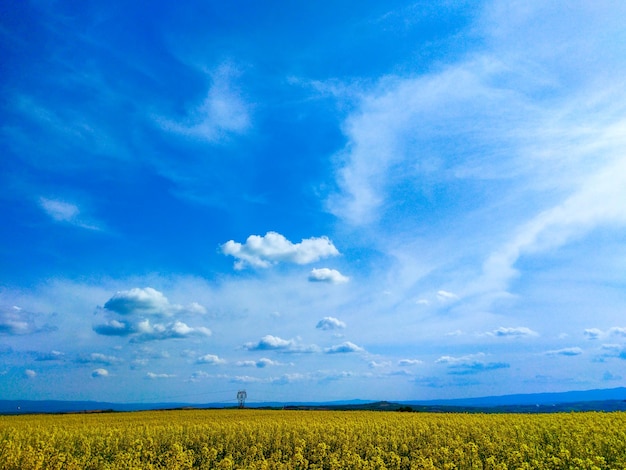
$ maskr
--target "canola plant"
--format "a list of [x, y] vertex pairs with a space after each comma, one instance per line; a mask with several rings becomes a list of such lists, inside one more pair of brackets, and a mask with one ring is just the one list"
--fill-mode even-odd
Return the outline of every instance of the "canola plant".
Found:
[[280, 411], [246, 409], [242, 410], [188, 410], [93, 414], [0, 416], [0, 469], [280, 469], [611, 469], [626, 469], [626, 413], [489, 414], [413, 413], [355, 411]]

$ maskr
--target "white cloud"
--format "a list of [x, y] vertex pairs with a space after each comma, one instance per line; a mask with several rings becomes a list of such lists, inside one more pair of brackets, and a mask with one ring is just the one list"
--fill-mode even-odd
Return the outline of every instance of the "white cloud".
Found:
[[189, 327], [185, 322], [178, 321], [166, 324], [158, 323], [152, 325], [148, 319], [139, 322], [136, 326], [138, 334], [132, 338], [131, 342], [137, 342], [172, 339], [182, 339], [192, 337], [207, 337], [212, 335], [211, 330], [205, 327]]
[[122, 316], [131, 315], [154, 315], [171, 316], [177, 314], [195, 314], [202, 315], [207, 313], [206, 308], [198, 303], [193, 302], [187, 306], [170, 303], [163, 293], [151, 287], [144, 288], [134, 288], [127, 290], [116, 292], [104, 305], [104, 309]]
[[338, 345], [333, 346], [325, 349], [325, 353], [330, 354], [345, 353], [362, 352], [366, 351], [364, 349], [351, 342], [347, 341]]
[[34, 370], [30, 369], [26, 369], [24, 372], [25, 377], [29, 379], [35, 378], [37, 375], [37, 374]]
[[136, 332], [136, 330], [132, 324], [128, 322], [115, 320], [114, 319], [106, 322], [102, 324], [94, 325], [93, 330], [97, 333], [101, 335], [108, 336], [127, 336], [132, 334]]
[[287, 340], [271, 335], [267, 335], [260, 339], [258, 343], [247, 343], [244, 347], [249, 350], [269, 350], [286, 349], [291, 347], [295, 344], [293, 340]]
[[626, 157], [609, 163], [605, 167], [588, 177], [584, 184], [563, 201], [543, 211], [527, 222], [521, 225], [509, 241], [498, 250], [492, 253], [484, 263], [482, 276], [477, 285], [478, 291], [487, 288], [504, 290], [510, 279], [516, 276], [517, 272], [514, 265], [523, 254], [543, 252], [563, 246], [572, 240], [583, 236], [598, 226], [610, 224], [626, 224], [626, 205], [616, 202], [626, 200]]
[[100, 335], [109, 336], [130, 336], [133, 342], [181, 338], [210, 336], [212, 333], [210, 329], [202, 326], [193, 327], [182, 321], [178, 320], [167, 323], [153, 323], [145, 317], [170, 317], [174, 315], [195, 315], [207, 313], [204, 307], [195, 302], [186, 307], [176, 304], [171, 304], [167, 298], [159, 291], [150, 287], [145, 288], [133, 288], [129, 290], [119, 291], [104, 304], [103, 312], [108, 316], [118, 315], [124, 319], [113, 318], [93, 326], [93, 330]]
[[286, 365], [286, 364], [263, 357], [255, 362], [250, 360], [246, 361], [239, 361], [235, 364], [240, 367], [252, 367], [263, 368], [273, 366], [282, 366]]
[[454, 294], [454, 293], [443, 290], [439, 290], [437, 293], [437, 297], [440, 302], [449, 302], [454, 301], [459, 299], [458, 295]]
[[279, 233], [269, 231], [265, 236], [253, 235], [249, 236], [244, 245], [231, 240], [221, 246], [222, 253], [236, 258], [235, 269], [242, 269], [248, 265], [259, 268], [266, 268], [279, 262], [288, 262], [298, 264], [307, 264], [327, 257], [340, 255], [338, 251], [331, 241], [326, 237], [304, 239], [299, 243], [292, 243]]
[[256, 367], [260, 368], [264, 368], [270, 366], [280, 366], [284, 365], [284, 364], [277, 361], [274, 361], [268, 358], [260, 358], [256, 363]]
[[103, 305], [105, 309], [120, 315], [146, 314], [151, 315], [171, 315], [171, 306], [167, 298], [160, 292], [150, 287], [145, 288], [132, 288], [132, 289], [118, 292]]
[[204, 371], [196, 371], [191, 374], [189, 381], [194, 382], [201, 380], [207, 379], [207, 378], [211, 377], [211, 375]]
[[309, 353], [316, 352], [320, 349], [315, 345], [304, 345], [300, 344], [294, 340], [287, 340], [271, 335], [266, 335], [256, 343], [246, 343], [243, 347], [250, 351], [255, 351], [274, 350], [282, 352], [295, 353]]
[[346, 324], [342, 321], [336, 318], [332, 317], [325, 317], [317, 323], [316, 328], [324, 330], [328, 330], [341, 329], [346, 328]]
[[389, 361], [378, 362], [374, 361], [370, 361], [368, 364], [368, 367], [375, 369], [380, 368], [387, 368], [391, 366], [393, 364]]
[[525, 337], [538, 336], [538, 333], [526, 327], [500, 327], [493, 331], [486, 334], [493, 336], [500, 337]]
[[14, 307], [9, 309], [0, 308], [0, 335], [7, 335], [11, 336], [16, 335], [25, 335], [33, 333], [37, 331], [37, 327], [35, 325], [33, 315], [32, 315], [18, 307]]
[[626, 327], [613, 327], [609, 329], [609, 334], [615, 336], [619, 336], [626, 337]]
[[109, 374], [108, 370], [102, 368], [98, 368], [98, 369], [93, 370], [91, 376], [94, 378], [100, 378], [107, 377], [110, 375]]
[[196, 363], [215, 365], [225, 364], [226, 362], [225, 360], [216, 355], [212, 354], [208, 354], [201, 356], [197, 359]]
[[584, 330], [584, 335], [590, 340], [594, 340], [611, 336], [619, 336], [626, 337], [626, 327], [612, 327], [605, 331], [597, 328], [592, 328]]
[[345, 276], [338, 271], [333, 269], [325, 268], [321, 268], [317, 269], [315, 268], [310, 271], [309, 277], [309, 281], [314, 282], [323, 282], [335, 284], [344, 283], [348, 282], [349, 278]]
[[77, 362], [84, 363], [89, 363], [110, 365], [122, 363], [124, 359], [114, 356], [107, 355], [100, 353], [91, 353], [87, 355], [77, 358]]
[[58, 200], [49, 199], [41, 197], [40, 200], [40, 205], [50, 217], [57, 221], [73, 222], [79, 214], [79, 210], [77, 206], [73, 204]]
[[211, 74], [212, 84], [203, 102], [194, 109], [190, 109], [185, 119], [177, 122], [169, 119], [157, 118], [164, 129], [180, 134], [196, 138], [213, 143], [217, 143], [227, 139], [230, 135], [243, 133], [250, 128], [250, 112], [249, 107], [240, 94], [233, 86], [233, 79], [238, 73], [232, 66], [222, 65]]
[[83, 228], [90, 230], [101, 230], [96, 224], [87, 221], [80, 215], [80, 211], [77, 205], [60, 200], [41, 197], [39, 200], [40, 207], [44, 210], [49, 217], [58, 222], [64, 222]]
[[410, 366], [420, 365], [423, 364], [423, 361], [416, 359], [403, 359], [398, 361], [398, 365], [403, 367]]
[[146, 378], [151, 379], [163, 379], [172, 378], [176, 377], [176, 375], [161, 373], [160, 374], [151, 372], [147, 372], [146, 374]]
[[34, 360], [39, 361], [52, 361], [63, 360], [65, 356], [66, 355], [62, 352], [55, 350], [53, 350], [48, 353], [38, 353], [36, 359]]
[[584, 331], [584, 334], [588, 339], [593, 340], [597, 339], [603, 336], [603, 331], [599, 329], [595, 328], [591, 328]]
[[458, 357], [450, 356], [443, 356], [436, 360], [437, 364], [446, 364], [450, 372], [447, 373], [454, 375], [469, 375], [487, 371], [510, 368], [510, 364], [503, 362], [487, 362], [485, 359], [486, 355], [483, 353], [478, 353]]
[[577, 356], [582, 354], [583, 350], [579, 347], [567, 347], [569, 348], [565, 348], [554, 350], [550, 350], [545, 352], [546, 355], [551, 356]]

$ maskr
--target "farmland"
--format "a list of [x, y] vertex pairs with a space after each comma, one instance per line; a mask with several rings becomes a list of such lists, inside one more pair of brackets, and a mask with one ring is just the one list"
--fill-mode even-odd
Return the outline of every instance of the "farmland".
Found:
[[372, 412], [362, 411], [324, 411], [230, 410], [183, 410], [118, 413], [0, 416], [0, 469], [185, 469], [189, 468], [310, 469], [621, 469], [626, 468], [626, 413], [484, 414]]

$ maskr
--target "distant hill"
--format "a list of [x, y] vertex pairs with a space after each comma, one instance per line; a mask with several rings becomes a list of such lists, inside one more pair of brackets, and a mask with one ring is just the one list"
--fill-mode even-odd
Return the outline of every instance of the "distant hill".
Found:
[[[626, 388], [620, 388], [552, 393], [524, 394], [459, 399], [393, 402], [383, 401], [352, 400], [328, 402], [264, 402], [247, 404], [248, 408], [287, 409], [401, 411], [432, 412], [522, 412], [527, 413], [577, 411], [626, 411]], [[118, 403], [87, 401], [56, 401], [0, 400], [0, 414], [55, 413], [91, 413], [196, 408], [234, 408], [232, 403], [212, 403], [202, 404], [180, 403]]]
[[504, 406], [515, 405], [553, 405], [566, 403], [583, 402], [594, 402], [612, 400], [626, 400], [626, 388], [622, 387], [610, 389], [599, 389], [583, 391], [574, 391], [550, 393], [520, 394], [472, 398], [420, 401], [407, 401], [406, 404], [423, 405], [475, 406], [482, 407]]

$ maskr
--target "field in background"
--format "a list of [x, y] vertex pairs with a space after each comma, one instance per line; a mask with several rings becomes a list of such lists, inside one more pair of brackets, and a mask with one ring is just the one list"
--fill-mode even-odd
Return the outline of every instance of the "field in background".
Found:
[[184, 469], [188, 468], [305, 469], [620, 469], [626, 468], [626, 413], [488, 414], [445, 414], [352, 411], [281, 411], [244, 409], [240, 410], [190, 410], [87, 414], [0, 416], [0, 469], [116, 469], [147, 468]]

